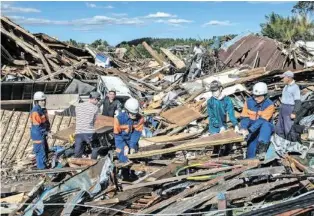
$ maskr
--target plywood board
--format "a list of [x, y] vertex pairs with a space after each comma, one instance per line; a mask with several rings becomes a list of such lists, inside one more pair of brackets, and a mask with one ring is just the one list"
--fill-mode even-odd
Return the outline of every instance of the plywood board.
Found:
[[160, 143], [165, 143], [177, 141], [188, 139], [197, 135], [199, 133], [182, 133], [175, 135], [171, 136], [167, 135], [159, 136], [149, 138], [145, 138], [142, 140], [148, 141], [141, 145], [140, 146], [140, 147], [144, 147]]
[[16, 130], [21, 112], [14, 112], [11, 119], [10, 120], [8, 128], [6, 133], [2, 141], [1, 142], [1, 146], [0, 144], [1, 149], [0, 149], [2, 156], [6, 151], [14, 136], [14, 134]]
[[165, 118], [168, 121], [179, 126], [184, 126], [188, 124], [193, 121], [203, 117], [200, 113], [191, 108], [189, 108], [186, 106], [180, 106], [173, 108], [166, 111], [161, 114], [161, 117]]
[[[113, 127], [113, 119], [114, 118], [100, 115], [98, 115], [96, 119], [95, 125], [96, 131], [98, 131], [103, 129], [107, 127]], [[67, 141], [68, 140], [70, 135], [73, 134], [75, 134], [75, 125], [68, 127], [67, 129], [61, 130], [54, 134], [53, 137], [58, 139]]]

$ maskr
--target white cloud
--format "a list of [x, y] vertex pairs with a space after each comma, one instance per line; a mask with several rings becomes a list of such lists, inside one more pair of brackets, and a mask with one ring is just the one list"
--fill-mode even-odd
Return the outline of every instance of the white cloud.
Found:
[[169, 14], [169, 13], [162, 12], [158, 12], [154, 14], [150, 14], [146, 16], [144, 17], [146, 18], [167, 18], [176, 17], [176, 15]]
[[178, 19], [170, 19], [166, 20], [162, 19], [159, 19], [154, 22], [156, 23], [163, 23], [174, 26], [182, 26], [182, 24], [192, 23], [193, 22], [192, 20]]
[[20, 7], [15, 7], [9, 4], [1, 4], [1, 12], [4, 13], [38, 13], [42, 11], [39, 10], [34, 8]]
[[88, 8], [98, 8], [109, 9], [113, 9], [114, 7], [110, 5], [104, 6], [100, 6], [93, 3], [85, 2], [87, 3], [85, 3]]
[[97, 8], [96, 4], [90, 3], [87, 2], [86, 5], [87, 7], [92, 8]]
[[216, 20], [212, 20], [208, 22], [203, 24], [202, 26], [204, 27], [209, 26], [230, 26], [235, 24], [233, 22], [232, 24], [229, 20], [221, 21]]
[[125, 17], [121, 18], [117, 18], [104, 16], [96, 16], [88, 18], [71, 20], [52, 20], [36, 18], [26, 18], [22, 16], [10, 16], [11, 19], [15, 21], [19, 24], [36, 25], [68, 25], [81, 27], [77, 29], [84, 29], [83, 27], [88, 28], [88, 26], [91, 27], [95, 28], [100, 26], [109, 25], [140, 25], [144, 24], [144, 22], [137, 18], [129, 18]]

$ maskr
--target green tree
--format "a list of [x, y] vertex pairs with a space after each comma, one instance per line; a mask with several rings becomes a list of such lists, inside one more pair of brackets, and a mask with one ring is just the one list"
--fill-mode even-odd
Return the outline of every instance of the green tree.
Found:
[[297, 40], [303, 39], [304, 40], [314, 40], [313, 35], [314, 25], [313, 21], [309, 20], [306, 15], [298, 15], [290, 17], [284, 17], [280, 15], [273, 12], [269, 15], [266, 16], [266, 23], [261, 23], [261, 31], [262, 35], [263, 35], [276, 40], [287, 43], [291, 43]]
[[294, 6], [292, 10], [293, 13], [298, 13], [302, 14], [313, 13], [314, 11], [314, 2], [312, 1], [301, 1], [297, 2]]

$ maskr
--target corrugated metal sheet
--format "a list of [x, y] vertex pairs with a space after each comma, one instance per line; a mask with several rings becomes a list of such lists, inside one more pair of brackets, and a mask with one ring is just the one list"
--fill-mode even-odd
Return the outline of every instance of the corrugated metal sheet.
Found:
[[291, 61], [286, 61], [286, 57], [278, 47], [279, 42], [269, 38], [265, 37], [256, 36], [251, 34], [251, 35], [244, 36], [233, 44], [229, 46], [227, 50], [221, 49], [219, 52], [219, 58], [226, 64], [232, 67], [238, 64], [249, 65], [253, 67], [255, 60], [258, 55], [257, 62], [254, 67], [265, 67], [269, 71], [278, 69], [291, 70], [298, 70], [303, 68], [303, 63], [297, 61], [296, 65]]

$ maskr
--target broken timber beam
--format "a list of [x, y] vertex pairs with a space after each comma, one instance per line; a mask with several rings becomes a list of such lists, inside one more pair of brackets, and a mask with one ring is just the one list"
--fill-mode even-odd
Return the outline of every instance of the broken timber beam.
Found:
[[171, 52], [170, 50], [164, 48], [160, 48], [161, 51], [173, 62], [177, 69], [181, 69], [185, 67], [186, 67], [185, 63], [180, 59], [172, 53]]
[[36, 80], [39, 81], [43, 81], [55, 76], [60, 74], [65, 73], [83, 65], [86, 61], [87, 60], [81, 60], [81, 61], [75, 64], [74, 64], [71, 66], [63, 68], [55, 72], [50, 75], [47, 75], [42, 77]]
[[95, 160], [86, 158], [68, 158], [67, 161], [69, 163], [79, 165], [91, 166], [97, 163], [99, 161]]
[[28, 47], [25, 42], [13, 34], [14, 33], [9, 32], [2, 27], [1, 28], [1, 32], [5, 35], [11, 39], [19, 46], [24, 49], [27, 53], [31, 54], [34, 58], [39, 59], [40, 59], [39, 54], [38, 54]]
[[16, 29], [23, 33], [24, 34], [35, 40], [38, 44], [39, 45], [44, 49], [51, 54], [56, 55], [57, 53], [42, 42], [36, 37], [32, 34], [26, 31], [22, 28], [9, 20], [7, 17], [1, 16], [1, 20], [12, 26]]
[[151, 77], [152, 77], [156, 74], [169, 67], [171, 65], [168, 64], [164, 66], [163, 66], [160, 68], [156, 70], [152, 73], [140, 79], [142, 81], [143, 81], [150, 78]]
[[142, 44], [144, 47], [149, 53], [159, 64], [159, 65], [163, 66], [164, 62], [161, 56], [154, 50], [144, 41], [143, 43], [142, 41]]
[[[39, 57], [43, 64], [45, 68], [45, 69], [50, 76], [52, 75], [52, 73], [47, 61], [44, 56], [40, 49], [36, 44], [35, 47], [35, 48], [39, 56]], [[53, 80], [53, 77], [50, 78]]]
[[176, 181], [180, 181], [180, 180], [195, 176], [199, 176], [211, 174], [217, 173], [219, 172], [231, 170], [232, 169], [239, 168], [242, 166], [231, 166], [233, 167], [228, 167], [211, 169], [203, 171], [196, 172], [192, 174], [179, 176], [175, 177], [167, 178], [168, 179], [163, 179], [151, 182], [141, 183], [135, 185], [127, 186], [123, 188], [124, 191], [141, 187], [151, 186], [154, 185], [158, 185], [169, 182]]
[[150, 151], [143, 152], [139, 152], [128, 156], [129, 159], [141, 158], [170, 153], [185, 150], [210, 146], [221, 145], [232, 143], [242, 142], [243, 141], [243, 137], [238, 135], [233, 131], [226, 131], [228, 132], [212, 135], [208, 137], [205, 137], [198, 139], [187, 141], [187, 143], [177, 146], [165, 149], [154, 150]]

